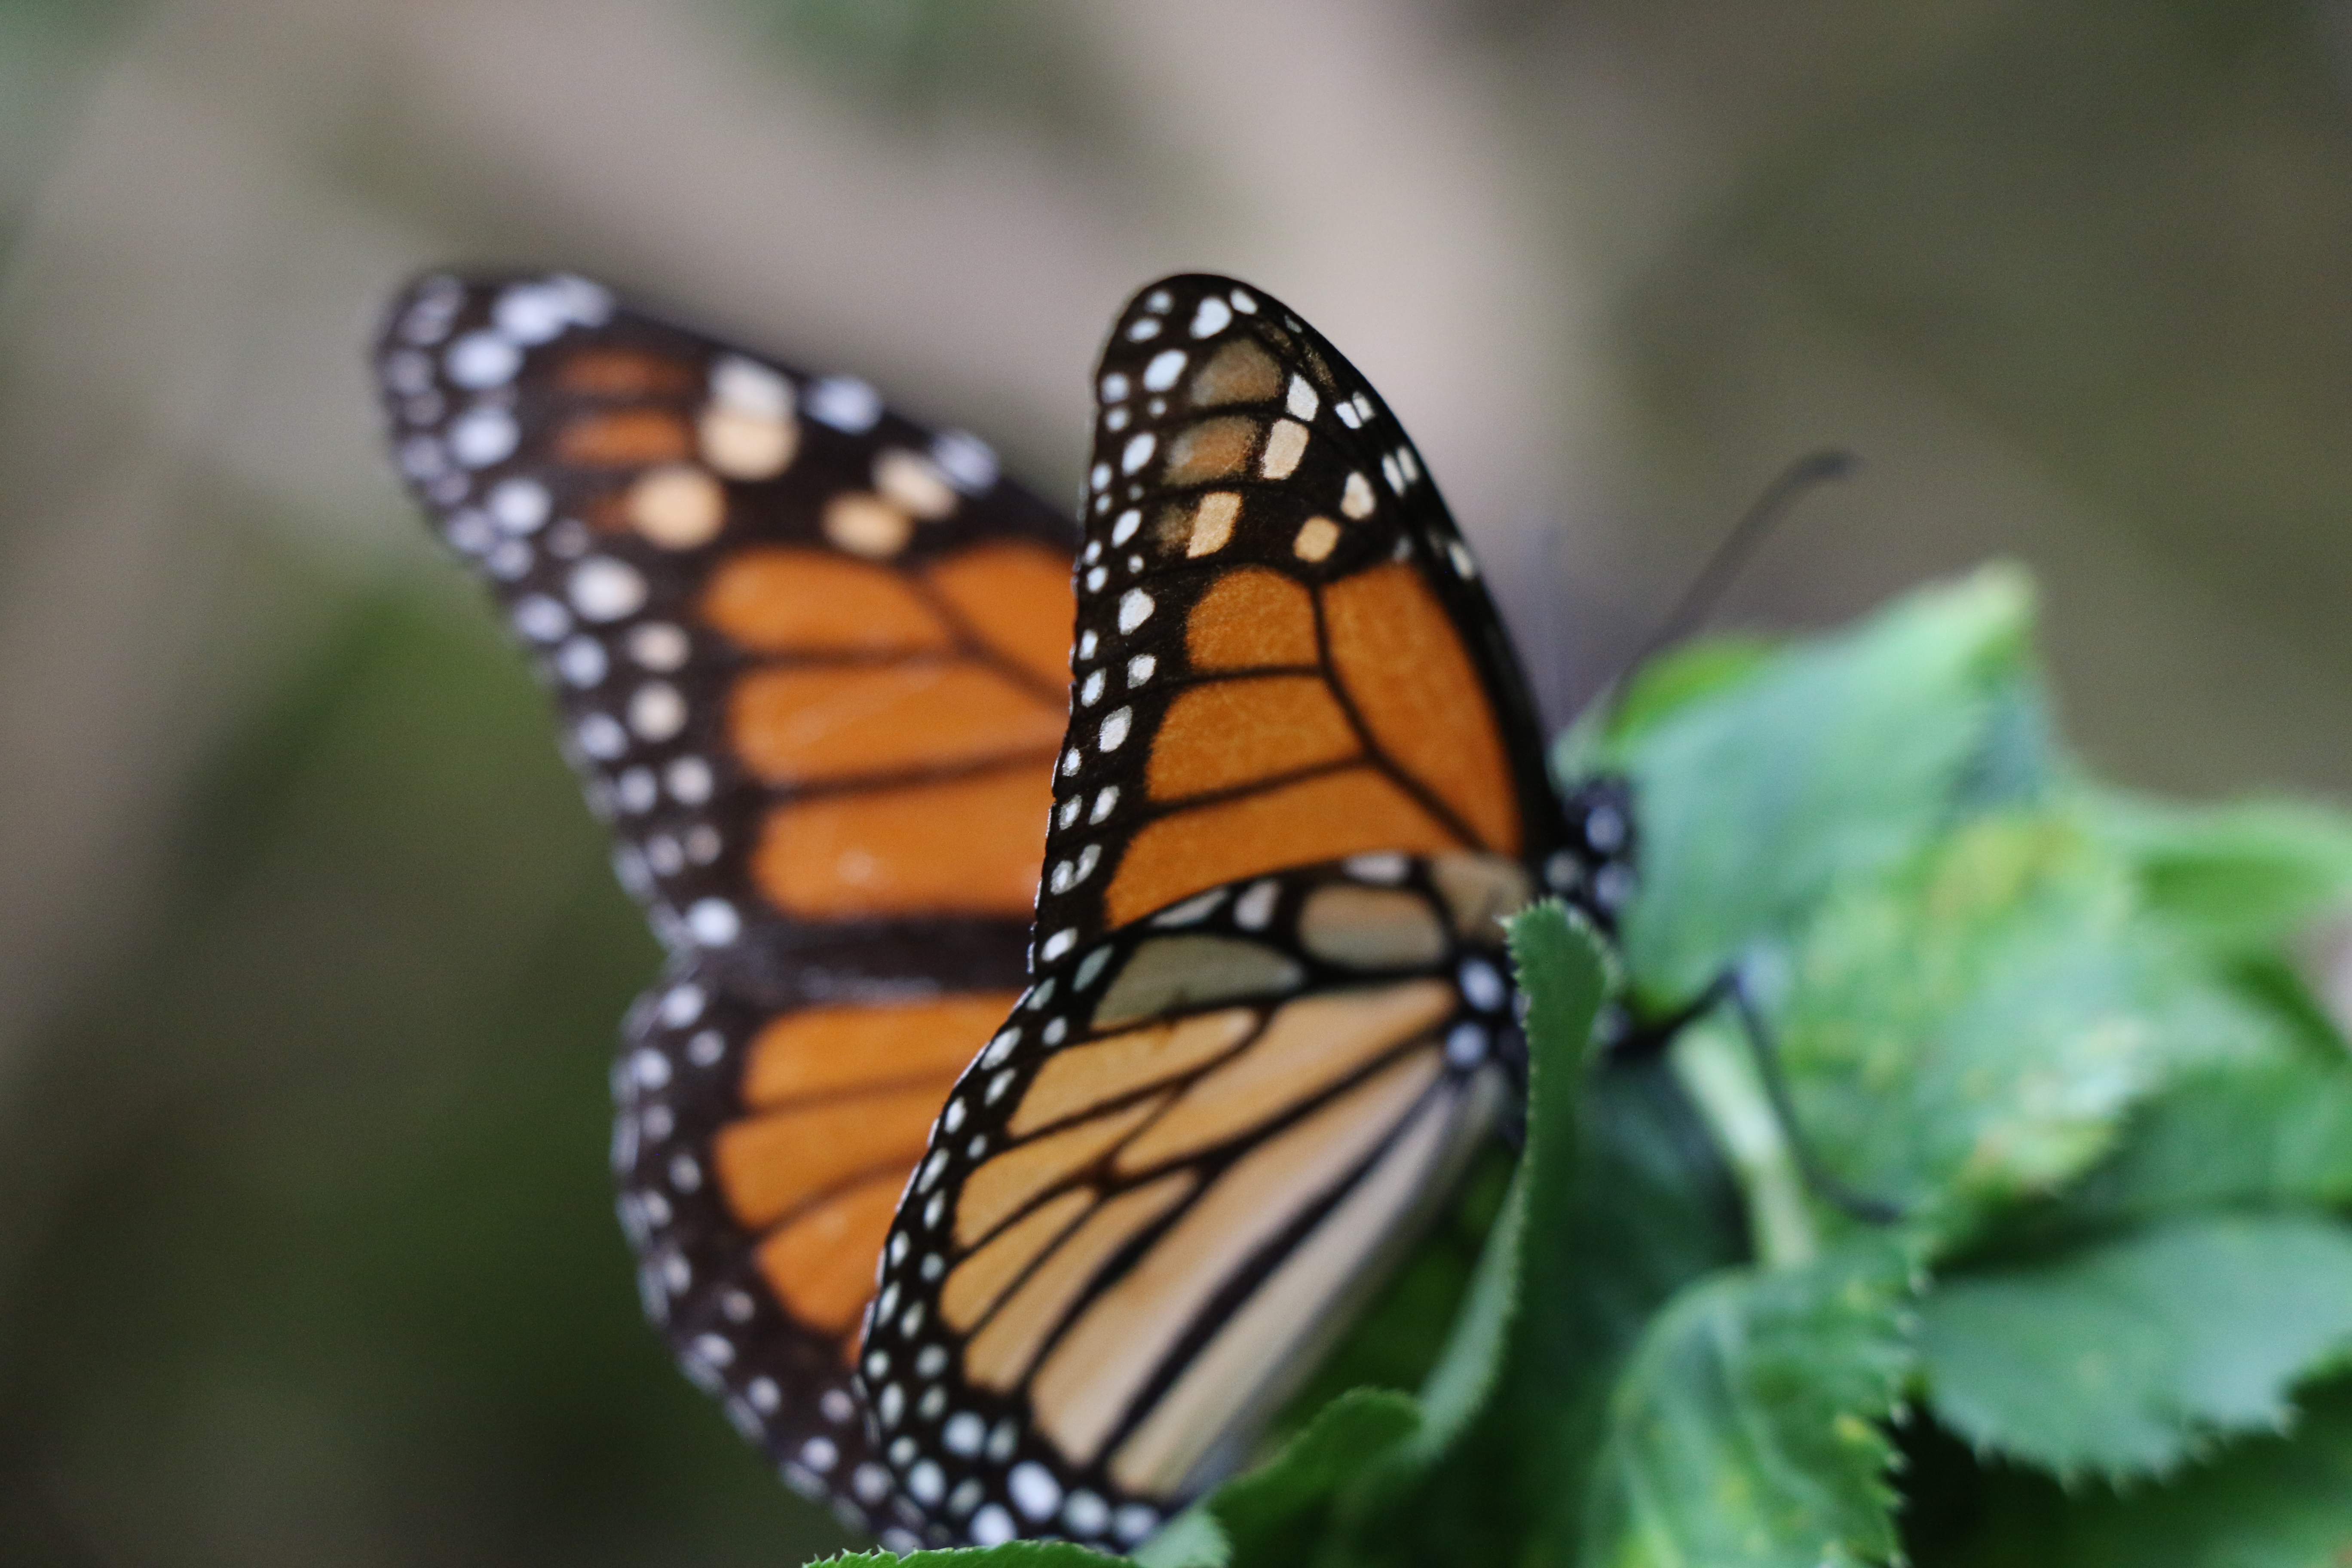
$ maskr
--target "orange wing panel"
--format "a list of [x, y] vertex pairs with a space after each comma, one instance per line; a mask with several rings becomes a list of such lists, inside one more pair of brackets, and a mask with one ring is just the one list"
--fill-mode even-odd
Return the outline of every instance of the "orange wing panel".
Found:
[[783, 1015], [768, 1025], [750, 1044], [741, 1090], [746, 1103], [764, 1108], [794, 1100], [887, 1084], [935, 1083], [942, 1103], [956, 1077], [1018, 1000], [1018, 992], [958, 995], [913, 1004], [819, 1006]]
[[1081, 1296], [1101, 1268], [1139, 1232], [1191, 1194], [1198, 1179], [1190, 1172], [1181, 1171], [1105, 1201], [1034, 1267], [1021, 1286], [964, 1348], [964, 1369], [969, 1379], [981, 1386], [1005, 1392], [1015, 1386], [1071, 1305]]
[[1321, 678], [1300, 675], [1218, 680], [1182, 690], [1171, 703], [1155, 734], [1147, 772], [1150, 795], [1156, 800], [1177, 799], [1349, 759], [1360, 750], [1353, 727]]
[[869, 790], [786, 804], [770, 812], [750, 865], [753, 881], [775, 906], [796, 917], [818, 919], [935, 913], [1027, 916], [1033, 907], [1051, 801], [1050, 775], [1042, 763], [955, 780]]
[[829, 1100], [810, 1108], [754, 1115], [722, 1128], [711, 1144], [720, 1189], [740, 1222], [753, 1230], [772, 1224], [811, 1199], [853, 1179], [890, 1175], [899, 1183], [921, 1154], [941, 1097], [927, 1086]]
[[1008, 542], [976, 547], [932, 565], [929, 579], [992, 648], [1056, 688], [1067, 680], [1076, 607], [1067, 557], [1040, 545]]
[[1091, 1187], [1067, 1189], [1008, 1226], [959, 1264], [943, 1284], [940, 1299], [941, 1318], [959, 1332], [969, 1331], [1023, 1275], [1032, 1262], [1093, 1206], [1097, 1195]]
[[1264, 567], [1245, 567], [1225, 574], [1195, 605], [1186, 622], [1187, 652], [1192, 668], [1199, 671], [1234, 670], [1271, 666], [1315, 666], [1318, 658], [1314, 607], [1307, 590], [1297, 582]]
[[632, 409], [583, 418], [562, 428], [554, 441], [555, 456], [562, 460], [587, 467], [631, 468], [684, 459], [693, 447], [692, 435], [685, 422], [673, 415], [649, 409]]
[[1147, 824], [1134, 837], [1105, 897], [1106, 916], [1114, 928], [1189, 895], [1260, 873], [1378, 849], [1432, 854], [1462, 847], [1447, 830], [1390, 781], [1370, 768], [1358, 766], [1240, 798], [1189, 810]]
[[565, 391], [588, 396], [624, 399], [656, 399], [686, 397], [699, 391], [705, 379], [690, 365], [671, 355], [610, 348], [579, 350], [562, 360], [554, 373], [555, 384]]
[[1432, 591], [1404, 563], [1388, 563], [1328, 585], [1323, 599], [1331, 664], [1380, 748], [1461, 816], [1480, 837], [1480, 847], [1517, 854], [1524, 837], [1509, 767], [1485, 690], [1452, 623]]
[[947, 650], [951, 645], [948, 631], [911, 585], [888, 569], [815, 550], [768, 547], [738, 552], [716, 566], [702, 601], [702, 618], [742, 648], [761, 653], [902, 653]]
[[1086, 1169], [1150, 1116], [1167, 1099], [1163, 1096], [1140, 1101], [1025, 1142], [991, 1158], [967, 1179], [959, 1197], [953, 1217], [957, 1244], [971, 1247], [1055, 1184]]
[[877, 1259], [912, 1161], [907, 1166], [867, 1180], [812, 1208], [763, 1241], [756, 1251], [760, 1268], [777, 1296], [795, 1317], [822, 1331], [845, 1337], [844, 1360], [854, 1354], [855, 1342], [848, 1340], [872, 1291]]
[[743, 676], [730, 696], [729, 731], [738, 753], [750, 770], [771, 784], [807, 784], [970, 763], [1022, 752], [1050, 752], [1062, 737], [1063, 712], [976, 662], [916, 661], [882, 668], [759, 669]]

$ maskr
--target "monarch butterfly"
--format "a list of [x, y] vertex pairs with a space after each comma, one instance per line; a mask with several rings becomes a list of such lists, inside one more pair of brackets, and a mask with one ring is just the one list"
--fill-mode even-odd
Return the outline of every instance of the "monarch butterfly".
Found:
[[1007, 479], [976, 437], [917, 427], [853, 377], [816, 377], [623, 306], [597, 284], [562, 276], [420, 279], [392, 306], [375, 358], [400, 468], [450, 543], [487, 581], [557, 696], [566, 752], [616, 837], [615, 868], [671, 952], [667, 973], [630, 1013], [614, 1075], [620, 1205], [649, 1316], [790, 1484], [898, 1546], [1047, 1534], [1131, 1545], [1223, 1470], [1500, 1121], [1523, 1071], [1497, 918], [1549, 889], [1608, 923], [1632, 890], [1628, 802], [1612, 780], [1556, 794], [1516, 661], [1469, 553], [1404, 431], [1348, 361], [1280, 301], [1225, 278], [1174, 276], [1137, 294], [1104, 351], [1082, 527]]

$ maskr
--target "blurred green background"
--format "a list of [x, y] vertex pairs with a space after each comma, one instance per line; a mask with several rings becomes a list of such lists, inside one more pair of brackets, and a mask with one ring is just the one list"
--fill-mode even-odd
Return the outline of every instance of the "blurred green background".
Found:
[[382, 461], [360, 354], [379, 300], [411, 268], [450, 259], [571, 266], [740, 331], [805, 364], [864, 372], [914, 412], [977, 427], [1049, 495], [1074, 494], [1094, 341], [1126, 292], [1160, 271], [1213, 267], [1271, 288], [1340, 342], [1403, 415], [1489, 566], [1556, 722], [1642, 638], [1720, 531], [1785, 459], [1824, 442], [1860, 449], [1864, 476], [1810, 501], [1738, 585], [1720, 619], [1766, 626], [1830, 623], [1920, 577], [2007, 552], [2041, 574], [2065, 721], [2095, 763], [2130, 783], [2200, 795], [2271, 785], [2342, 795], [2352, 784], [2352, 7], [2266, 0], [1790, 0], [1769, 8], [1705, 0], [0, 0], [0, 1560], [13, 1565], [791, 1564], [839, 1538], [774, 1483], [642, 1328], [604, 1176], [605, 1062], [617, 1015], [656, 962], [551, 745], [535, 692], [472, 589], [433, 552]]

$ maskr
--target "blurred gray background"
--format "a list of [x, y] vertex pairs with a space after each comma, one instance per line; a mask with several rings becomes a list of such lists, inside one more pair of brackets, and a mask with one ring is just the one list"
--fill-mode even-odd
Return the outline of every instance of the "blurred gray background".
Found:
[[1770, 7], [1692, 0], [0, 0], [0, 1559], [13, 1565], [790, 1564], [839, 1539], [768, 1477], [641, 1327], [604, 1175], [604, 1065], [615, 1017], [656, 962], [551, 745], [536, 694], [471, 588], [434, 552], [382, 460], [361, 354], [378, 302], [412, 268], [453, 259], [583, 269], [816, 367], [860, 371], [913, 412], [979, 429], [1049, 496], [1074, 494], [1096, 338], [1130, 289], [1176, 268], [1229, 270], [1278, 293], [1342, 344], [1405, 418], [1495, 578], [1555, 723], [1654, 626], [1720, 531], [1789, 458], [1824, 442], [1861, 450], [1864, 475], [1808, 501], [1729, 596], [1719, 625], [1827, 626], [1920, 579], [2005, 553], [2040, 573], [2063, 719], [2095, 764], [2132, 784], [2202, 795], [2263, 786], [2342, 795], [2352, 782], [2352, 9], [2265, 0], [1792, 0]]

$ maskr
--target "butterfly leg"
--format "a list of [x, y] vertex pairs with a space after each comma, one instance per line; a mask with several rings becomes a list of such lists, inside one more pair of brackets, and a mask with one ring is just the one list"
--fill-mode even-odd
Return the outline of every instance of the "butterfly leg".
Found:
[[1801, 1175], [1814, 1197], [1863, 1222], [1882, 1225], [1898, 1222], [1906, 1215], [1898, 1204], [1855, 1191], [1824, 1165], [1796, 1115], [1776, 1040], [1741, 965], [1735, 963], [1723, 971], [1686, 1004], [1660, 1018], [1620, 1023], [1609, 1047], [1616, 1053], [1664, 1051], [1684, 1028], [1727, 1005], [1748, 1047], [1769, 1107], [1785, 1133]]
[[1826, 1168], [1796, 1116], [1775, 1037], [1747, 981], [1744, 970], [1736, 963], [1718, 976], [1703, 995], [1731, 1007], [1748, 1044], [1769, 1104], [1785, 1132], [1806, 1184], [1820, 1200], [1864, 1223], [1885, 1225], [1898, 1223], [1906, 1214], [1896, 1203], [1857, 1191]]

